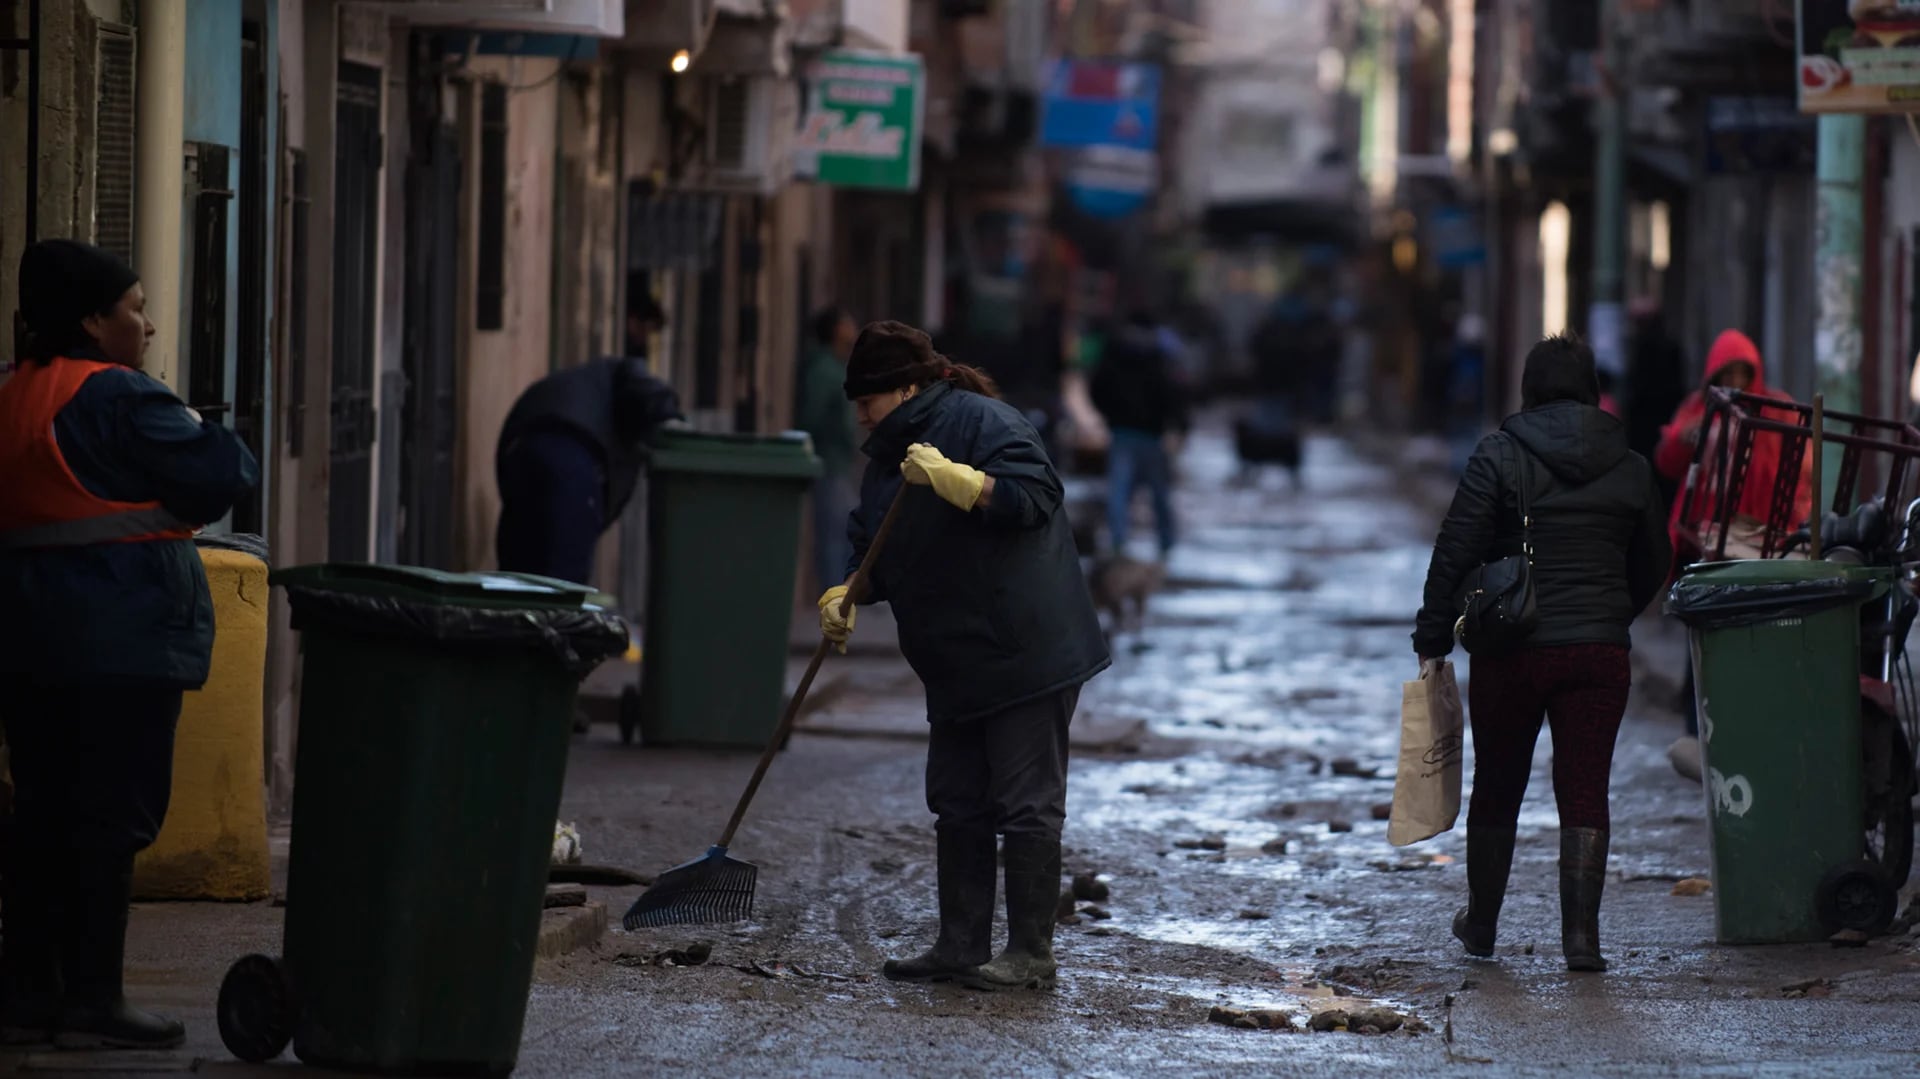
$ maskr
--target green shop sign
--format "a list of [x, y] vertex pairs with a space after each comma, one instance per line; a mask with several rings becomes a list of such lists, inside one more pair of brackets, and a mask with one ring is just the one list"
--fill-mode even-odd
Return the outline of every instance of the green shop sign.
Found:
[[809, 103], [795, 148], [796, 169], [801, 176], [832, 186], [904, 191], [918, 189], [926, 80], [921, 57], [915, 54], [896, 54], [850, 50], [833, 50], [821, 54], [808, 71]]

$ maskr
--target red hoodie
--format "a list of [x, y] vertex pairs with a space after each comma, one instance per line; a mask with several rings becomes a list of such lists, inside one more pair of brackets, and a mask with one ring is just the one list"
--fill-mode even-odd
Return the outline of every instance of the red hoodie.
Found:
[[[1686, 397], [1664, 429], [1653, 462], [1661, 474], [1672, 480], [1683, 480], [1695, 457], [1695, 449], [1687, 433], [1703, 424], [1707, 410], [1704, 393], [1731, 364], [1746, 363], [1753, 369], [1753, 379], [1747, 393], [1791, 402], [1790, 396], [1766, 386], [1760, 351], [1746, 334], [1731, 329], [1721, 332], [1709, 352], [1702, 387]], [[1777, 433], [1757, 431], [1736, 514], [1791, 529], [1811, 515], [1811, 477], [1809, 463], [1803, 459], [1792, 521], [1770, 522], [1774, 489], [1786, 441]], [[1681, 506], [1686, 499], [1684, 490], [1671, 510], [1670, 531], [1677, 553], [1686, 546], [1680, 526], [1683, 520], [1697, 526], [1710, 516], [1715, 507], [1706, 490], [1712, 476], [1702, 474], [1691, 509]], [[1795, 422], [1797, 415], [1768, 409], [1765, 418]], [[1710, 453], [1703, 461], [1714, 460]]]

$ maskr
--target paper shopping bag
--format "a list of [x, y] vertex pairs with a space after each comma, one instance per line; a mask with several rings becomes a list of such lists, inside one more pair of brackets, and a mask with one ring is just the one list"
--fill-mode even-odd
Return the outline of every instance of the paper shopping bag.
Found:
[[1450, 830], [1457, 821], [1461, 803], [1462, 785], [1463, 712], [1453, 666], [1445, 660], [1423, 664], [1420, 679], [1403, 683], [1401, 746], [1387, 840], [1395, 846], [1406, 846]]

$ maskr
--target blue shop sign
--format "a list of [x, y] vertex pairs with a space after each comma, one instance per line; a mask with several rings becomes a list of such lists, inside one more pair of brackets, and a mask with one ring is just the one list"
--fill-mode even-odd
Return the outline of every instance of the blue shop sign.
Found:
[[1156, 65], [1115, 61], [1056, 60], [1050, 63], [1043, 102], [1044, 112], [1040, 136], [1043, 146], [1063, 148], [1110, 146], [1148, 150], [1157, 147], [1161, 71]]

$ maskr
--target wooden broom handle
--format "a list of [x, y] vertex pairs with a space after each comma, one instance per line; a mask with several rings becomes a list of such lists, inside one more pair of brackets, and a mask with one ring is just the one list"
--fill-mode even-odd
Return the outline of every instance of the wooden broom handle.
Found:
[[[717, 846], [724, 848], [730, 845], [744, 816], [775, 756], [790, 733], [818, 671], [834, 644], [823, 635], [778, 725], [762, 754]], [[878, 555], [890, 535], [911, 487], [903, 482], [866, 551], [840, 603], [843, 618], [870, 588], [870, 575]]]

